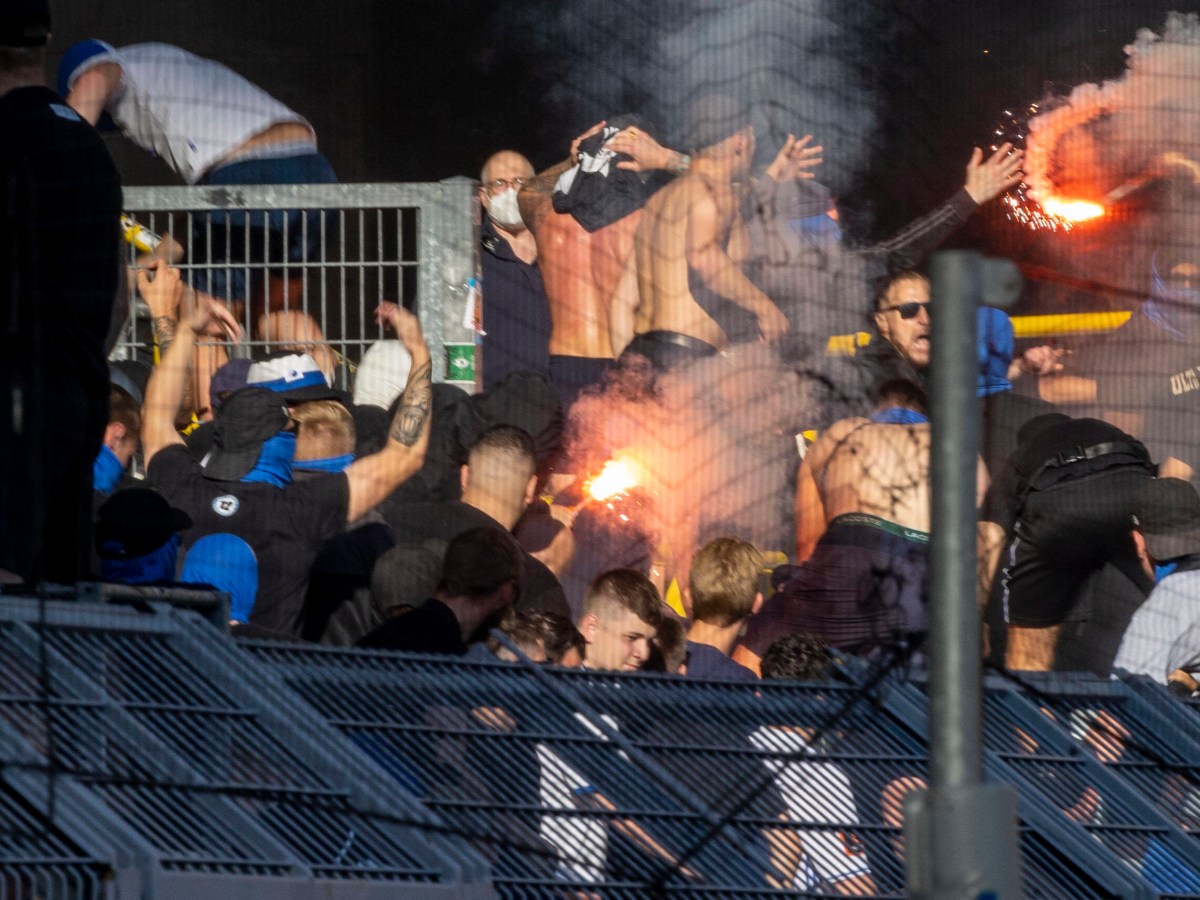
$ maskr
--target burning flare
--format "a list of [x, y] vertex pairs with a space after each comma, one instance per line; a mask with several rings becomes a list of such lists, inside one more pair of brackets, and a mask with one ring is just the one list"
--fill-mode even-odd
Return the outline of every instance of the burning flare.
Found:
[[587, 482], [586, 489], [592, 498], [598, 501], [604, 501], [618, 494], [624, 493], [640, 484], [636, 464], [627, 459], [616, 458], [606, 462], [598, 475]]
[[1105, 211], [1103, 206], [1094, 202], [1083, 200], [1070, 200], [1048, 197], [1041, 204], [1047, 214], [1073, 223], [1088, 221], [1102, 216]]

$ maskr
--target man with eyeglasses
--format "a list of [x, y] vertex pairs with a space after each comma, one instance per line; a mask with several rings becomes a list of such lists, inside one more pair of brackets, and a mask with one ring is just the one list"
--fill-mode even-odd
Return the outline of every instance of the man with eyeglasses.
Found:
[[549, 345], [551, 330], [549, 306], [537, 259], [537, 243], [522, 218], [517, 201], [518, 192], [535, 176], [530, 161], [516, 151], [502, 149], [486, 160], [481, 173], [480, 201], [486, 214], [481, 227], [483, 319], [484, 336], [482, 365], [484, 390], [488, 390], [507, 375], [519, 371], [549, 376]]

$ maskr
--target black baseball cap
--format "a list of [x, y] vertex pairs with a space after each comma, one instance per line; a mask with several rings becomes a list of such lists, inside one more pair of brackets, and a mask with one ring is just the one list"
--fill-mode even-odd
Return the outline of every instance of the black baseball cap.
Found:
[[129, 488], [116, 492], [101, 505], [97, 512], [95, 535], [96, 546], [100, 557], [108, 559], [126, 559], [145, 555], [158, 549], [174, 534], [191, 526], [192, 521], [185, 511], [173, 507], [158, 493], [147, 488]]
[[235, 392], [226, 399], [217, 410], [212, 432], [212, 446], [201, 463], [205, 477], [218, 481], [238, 481], [255, 467], [265, 441], [285, 428], [290, 418], [283, 398], [279, 393], [263, 388], [245, 388]]
[[44, 47], [48, 41], [51, 22], [49, 8], [47, 0], [0, 0], [0, 46], [21, 48]]
[[1175, 478], [1156, 478], [1148, 481], [1139, 491], [1134, 506], [1133, 523], [1144, 537], [1147, 551], [1155, 560], [1163, 561], [1200, 553], [1200, 496], [1189, 483]]

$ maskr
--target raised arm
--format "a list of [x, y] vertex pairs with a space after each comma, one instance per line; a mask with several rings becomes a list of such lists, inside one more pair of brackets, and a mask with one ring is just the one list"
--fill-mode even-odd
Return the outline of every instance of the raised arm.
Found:
[[575, 165], [578, 160], [578, 148], [580, 143], [598, 132], [605, 126], [606, 122], [601, 120], [571, 142], [568, 158], [536, 175], [523, 186], [518, 195], [518, 206], [522, 219], [536, 239], [541, 225], [552, 209], [551, 200], [555, 185], [560, 175]]
[[396, 413], [392, 420], [385, 446], [378, 452], [355, 461], [345, 471], [349, 484], [348, 522], [356, 520], [375, 506], [422, 467], [428, 443], [432, 402], [431, 359], [417, 317], [402, 307], [385, 301], [380, 304], [376, 312], [377, 319], [391, 326], [412, 358], [410, 373]]
[[716, 201], [706, 188], [697, 190], [689, 207], [686, 228], [686, 248], [687, 264], [700, 276], [706, 287], [756, 316], [762, 338], [769, 341], [784, 335], [788, 328], [787, 320], [770, 298], [753, 284], [726, 252], [723, 242], [725, 232]]
[[[175, 425], [175, 416], [183, 401], [185, 388], [190, 374], [196, 337], [200, 335], [217, 335], [235, 339], [240, 336], [240, 328], [229, 311], [202, 294], [196, 294], [180, 287], [186, 304], [194, 308], [185, 327], [178, 329], [174, 339], [169, 342], [147, 384], [142, 413], [142, 444], [147, 465], [159, 450], [171, 444], [183, 443]], [[164, 294], [174, 290], [179, 280], [179, 271], [164, 264], [156, 267], [157, 275], [152, 283], [146, 270], [138, 271], [138, 291], [148, 291], [154, 283]]]
[[1011, 144], [1003, 144], [985, 160], [981, 149], [976, 147], [966, 167], [964, 186], [944, 203], [932, 211], [918, 218], [892, 237], [868, 249], [870, 254], [879, 258], [892, 269], [907, 269], [916, 267], [951, 234], [959, 228], [978, 208], [1019, 183], [1023, 177], [1023, 151], [1013, 149]]

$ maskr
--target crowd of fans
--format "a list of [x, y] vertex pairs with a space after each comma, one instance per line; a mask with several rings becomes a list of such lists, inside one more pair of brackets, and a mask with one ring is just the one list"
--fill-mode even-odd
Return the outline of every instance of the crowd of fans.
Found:
[[[5, 570], [15, 582], [99, 577], [130, 583], [205, 583], [228, 592], [237, 634], [465, 654], [499, 622], [540, 658], [559, 661], [568, 644], [591, 667], [685, 671], [710, 677], [754, 678], [774, 642], [797, 633], [813, 634], [844, 654], [921, 653], [927, 609], [930, 432], [926, 416], [932, 299], [919, 263], [978, 208], [1021, 180], [1022, 153], [1008, 145], [970, 157], [960, 191], [887, 242], [852, 248], [840, 232], [835, 200], [816, 180], [823, 148], [789, 135], [764, 170], [756, 170], [756, 128], [746, 104], [725, 95], [700, 96], [686, 112], [686, 152], [665, 147], [644, 118], [618, 115], [575, 138], [564, 161], [539, 174], [515, 149], [494, 152], [481, 169], [482, 394], [432, 384], [430, 355], [415, 314], [381, 300], [375, 318], [397, 336], [368, 350], [350, 394], [330, 386], [335, 359], [315, 320], [244, 285], [215, 293], [205, 263], [226, 271], [224, 259], [193, 259], [187, 282], [175, 266], [186, 242], [170, 236], [126, 271], [99, 251], [112, 231], [77, 209], [86, 190], [90, 211], [114, 178], [89, 125], [114, 124], [132, 141], [162, 154], [189, 183], [334, 180], [306, 120], [223, 66], [168, 45], [82, 42], [63, 54], [56, 97], [41, 85], [42, 5], [30, 0], [7, 22], [5, 108], [29, 143], [6, 156], [15, 168], [32, 149], [72, 141], [97, 161], [92, 183], [34, 171], [12, 199], [32, 211], [53, 194], [59, 214], [12, 235], [15, 247], [56, 248], [90, 268], [89, 284], [49, 251], [16, 267], [6, 378], [21, 398], [6, 476]], [[978, 391], [983, 429], [978, 488], [980, 597], [992, 659], [1019, 669], [1082, 669], [1106, 674], [1117, 664], [1189, 686], [1198, 653], [1185, 587], [1197, 562], [1200, 504], [1188, 482], [1196, 440], [1180, 440], [1154, 402], [1155, 379], [1184, 382], [1146, 359], [1113, 375], [1147, 397], [1137, 417], [1102, 414], [1114, 389], [1102, 366], [1079, 366], [1049, 346], [1016, 353], [1012, 324], [1001, 310], [980, 309]], [[664, 573], [654, 532], [582, 490], [595, 461], [569, 447], [605, 391], [653, 403], [663, 386], [702, 361], [769, 345], [792, 375], [811, 379], [829, 331], [853, 324], [856, 309], [874, 326], [872, 340], [841, 366], [821, 366], [827, 398], [802, 412], [817, 437], [796, 443], [794, 513], [786, 546], [754, 546], [746, 533], [708, 534]], [[153, 318], [157, 365], [100, 368], [108, 319], [87, 306], [123, 277], [133, 284]], [[1197, 268], [1183, 252], [1157, 254], [1148, 322], [1186, 331], [1188, 290]], [[285, 240], [287, 222], [219, 213], [221, 227], [257, 235], [230, 246]], [[227, 356], [254, 318], [279, 350], [255, 360]], [[1047, 401], [1067, 363], [1093, 405], [1056, 406]], [[1144, 347], [1149, 326], [1137, 320], [1131, 337], [1118, 330], [1092, 357]], [[60, 530], [73, 516], [95, 520], [94, 539], [70, 560], [63, 535], [92, 535], [87, 525]], [[79, 452], [97, 439], [89, 499], [81, 503]], [[75, 378], [92, 399], [76, 412], [59, 406]], [[81, 345], [48, 349], [44, 333], [69, 331]], [[537, 635], [571, 621], [579, 641]], [[29, 480], [15, 477], [32, 455], [43, 465]]]
[[[118, 180], [92, 125], [110, 119], [133, 141], [161, 153], [190, 184], [333, 180], [306, 121], [218, 64], [160, 44], [116, 48], [91, 40], [65, 54], [58, 96], [42, 85], [44, 29], [29, 15], [5, 23], [0, 59], [5, 211], [6, 305], [0, 379], [15, 408], [3, 423], [1, 571], [14, 583], [98, 578], [133, 585], [203, 584], [228, 593], [235, 635], [457, 655], [475, 654], [608, 671], [656, 671], [701, 678], [821, 677], [834, 649], [845, 655], [921, 657], [928, 610], [930, 317], [937, 309], [920, 262], [975, 210], [1021, 180], [1022, 153], [1008, 146], [970, 157], [961, 191], [887, 242], [855, 249], [841, 236], [833, 197], [815, 181], [822, 148], [789, 135], [765, 169], [756, 171], [756, 132], [745, 105], [726, 96], [703, 96], [689, 109], [686, 152], [664, 147], [640, 117], [614, 117], [575, 139], [565, 160], [540, 174], [514, 149], [492, 154], [481, 170], [482, 393], [436, 384], [419, 318], [401, 306], [381, 300], [376, 320], [395, 334], [366, 353], [351, 394], [331, 387], [332, 356], [315, 322], [266, 304], [256, 330], [292, 336], [266, 358], [229, 360], [219, 348], [237, 345], [254, 287], [227, 288], [221, 303], [209, 278], [184, 280], [175, 266], [184, 242], [170, 239], [126, 273], [117, 253]], [[1187, 317], [1174, 314], [1200, 270], [1185, 254], [1162, 255], [1155, 274], [1159, 303], [1091, 352], [1091, 366], [1040, 346], [1016, 355], [1012, 324], [1001, 310], [979, 311], [979, 592], [988, 654], [1014, 669], [1142, 672], [1191, 692], [1200, 655], [1200, 498], [1190, 483], [1200, 428], [1187, 433], [1193, 411], [1158, 405], [1159, 383], [1191, 385], [1154, 349], [1159, 323], [1187, 336]], [[597, 503], [581, 489], [590, 472], [566, 446], [599, 393], [652, 403], [663, 385], [704, 361], [770, 346], [793, 377], [810, 378], [830, 332], [851, 329], [864, 313], [875, 328], [869, 345], [839, 366], [819, 368], [838, 400], [804, 410], [818, 436], [793, 445], [794, 515], [787, 547], [758, 546], [738, 532], [704, 535], [695, 552], [663, 573], [653, 535], [638, 522], [637, 503]], [[151, 311], [159, 359], [153, 370], [104, 365], [112, 298], [127, 277]], [[1042, 397], [1067, 366], [1085, 386], [1083, 401], [1057, 407]], [[1138, 416], [1116, 416], [1105, 397], [1135, 383]], [[259, 228], [272, 240], [301, 230], [224, 215], [223, 228]], [[1112, 375], [1095, 360], [1126, 360]]]

